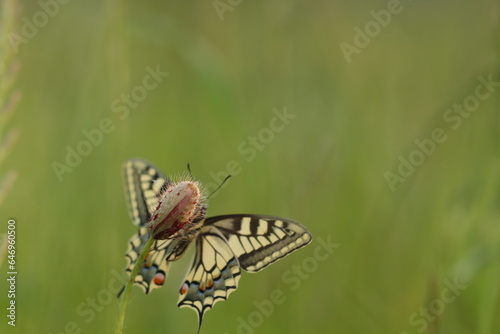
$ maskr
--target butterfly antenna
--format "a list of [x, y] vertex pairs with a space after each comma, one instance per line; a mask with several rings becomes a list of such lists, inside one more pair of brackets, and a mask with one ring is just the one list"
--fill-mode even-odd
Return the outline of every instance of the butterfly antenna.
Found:
[[232, 175], [228, 174], [218, 187], [213, 191], [212, 192], [207, 198], [207, 200], [223, 186], [226, 182]]
[[192, 180], [194, 179], [193, 176], [190, 165], [190, 163], [187, 163], [187, 168], [189, 175]]

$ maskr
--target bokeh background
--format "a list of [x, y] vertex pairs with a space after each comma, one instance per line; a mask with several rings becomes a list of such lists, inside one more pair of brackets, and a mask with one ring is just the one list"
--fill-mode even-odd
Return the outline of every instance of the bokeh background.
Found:
[[[61, 5], [34, 34], [19, 44], [17, 54], [6, 37], [22, 34], [23, 26], [44, 8], [38, 2], [2, 0], [1, 104], [12, 94], [23, 94], [8, 118], [2, 115], [2, 170], [4, 200], [1, 204], [2, 234], [9, 218], [17, 219], [17, 327], [6, 325], [7, 280], [0, 281], [1, 333], [113, 333], [118, 311], [118, 299], [107, 300], [106, 290], [115, 273], [124, 271], [126, 243], [135, 230], [129, 218], [123, 192], [121, 164], [130, 157], [145, 157], [171, 176], [181, 174], [189, 161], [196, 179], [206, 184], [214, 181], [211, 173], [224, 174], [229, 161], [236, 160], [242, 168], [210, 203], [209, 214], [246, 213], [272, 214], [296, 219], [309, 228], [315, 238], [312, 244], [257, 274], [243, 274], [238, 291], [207, 313], [201, 333], [497, 333], [500, 323], [499, 98], [499, 87], [454, 129], [442, 118], [447, 109], [473, 95], [481, 76], [499, 81], [499, 1], [400, 1], [399, 12], [347, 61], [339, 44], [354, 45], [355, 29], [375, 20], [370, 11], [386, 10], [392, 1], [219, 1], [221, 16], [210, 1], [72, 1]], [[178, 291], [190, 261], [191, 253], [173, 266], [166, 286], [146, 296], [135, 287], [126, 317], [126, 333], [195, 333], [197, 321], [194, 311], [176, 308]], [[418, 148], [414, 141], [430, 138], [434, 129], [442, 128], [448, 138], [392, 191], [383, 173], [397, 173], [400, 155], [406, 159]], [[115, 128], [59, 181], [52, 163], [66, 164], [67, 146], [74, 148], [107, 117]], [[141, 84], [149, 66], [170, 74], [121, 120], [111, 103]], [[270, 125], [276, 109], [296, 116], [249, 160], [237, 149]], [[238, 318], [246, 321], [257, 309], [253, 301], [269, 300], [272, 290], [281, 289], [287, 299], [258, 325], [242, 330]], [[340, 244], [327, 259], [312, 266], [319, 239]], [[310, 265], [294, 291], [282, 276], [305, 263]], [[466, 286], [452, 302], [444, 303], [442, 293], [455, 280]], [[93, 320], [77, 312], [88, 309], [89, 298], [100, 297]], [[427, 320], [419, 311], [439, 307]], [[6, 277], [7, 267], [3, 262], [0, 277]], [[20, 64], [17, 74], [8, 70]]]

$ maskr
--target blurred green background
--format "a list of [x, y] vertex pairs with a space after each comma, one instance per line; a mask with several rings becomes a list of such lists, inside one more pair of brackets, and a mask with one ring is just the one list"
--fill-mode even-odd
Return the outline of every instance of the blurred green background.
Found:
[[[273, 214], [298, 220], [310, 229], [315, 239], [312, 244], [257, 274], [243, 274], [237, 292], [206, 314], [201, 333], [497, 333], [500, 323], [499, 99], [498, 87], [454, 130], [443, 118], [447, 109], [473, 95], [481, 76], [499, 81], [499, 1], [403, 1], [389, 23], [372, 33], [369, 44], [346, 60], [339, 44], [354, 45], [355, 29], [375, 20], [370, 11], [386, 10], [390, 1], [232, 1], [220, 1], [222, 20], [211, 0], [183, 2], [155, 1], [70, 1], [59, 8], [35, 34], [18, 45], [20, 51], [9, 59], [12, 47], [5, 39], [12, 32], [21, 36], [23, 25], [44, 8], [37, 2], [20, 1], [17, 17], [3, 15], [3, 66], [17, 59], [22, 65], [13, 86], [2, 93], [22, 92], [22, 98], [11, 119], [2, 123], [2, 142], [11, 129], [20, 133], [1, 166], [1, 176], [15, 170], [19, 175], [1, 206], [3, 234], [9, 217], [17, 220], [17, 325], [12, 329], [2, 312], [1, 333], [64, 333], [70, 321], [83, 333], [113, 333], [119, 302], [114, 298], [98, 305], [94, 319], [78, 314], [78, 307], [88, 308], [88, 298], [104, 297], [115, 272], [124, 272], [126, 243], [135, 230], [129, 218], [123, 192], [121, 164], [130, 157], [145, 157], [169, 175], [180, 175], [189, 161], [196, 178], [206, 184], [214, 181], [210, 173], [224, 172], [229, 161], [236, 160], [242, 169], [210, 203], [209, 215], [236, 213]], [[126, 333], [195, 333], [197, 321], [194, 311], [176, 308], [178, 294], [191, 254], [173, 265], [166, 286], [147, 296], [134, 287], [126, 319]], [[414, 141], [430, 138], [435, 128], [441, 128], [447, 136], [414, 172], [391, 190], [383, 173], [397, 173], [400, 155], [406, 159], [418, 148]], [[59, 182], [52, 163], [66, 164], [67, 146], [74, 148], [107, 117], [114, 128]], [[113, 111], [112, 103], [142, 84], [148, 66], [170, 74], [124, 117]], [[275, 109], [295, 115], [280, 133], [276, 131], [250, 162], [238, 147], [269, 128]], [[281, 289], [287, 299], [258, 325], [245, 330], [239, 327], [239, 319], [247, 320], [257, 310], [254, 301], [269, 300], [272, 290]], [[329, 239], [341, 245], [321, 263], [314, 256], [320, 241]], [[282, 277], [295, 267], [309, 265], [296, 290]], [[442, 302], [447, 280], [467, 286], [452, 302]], [[1, 310], [8, 306], [6, 279], [0, 281]], [[14, 0], [3, 0], [2, 15]], [[433, 307], [428, 320], [420, 312]], [[4, 262], [0, 269], [4, 278], [8, 269]]]

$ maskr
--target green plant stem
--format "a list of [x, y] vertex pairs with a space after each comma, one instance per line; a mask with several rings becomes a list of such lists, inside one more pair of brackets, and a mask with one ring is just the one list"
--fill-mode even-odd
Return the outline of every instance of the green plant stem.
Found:
[[119, 309], [119, 316], [117, 325], [115, 333], [118, 334], [122, 334], [123, 330], [125, 315], [129, 297], [130, 295], [131, 289], [135, 281], [135, 278], [145, 259], [151, 247], [155, 240], [152, 236], [151, 236], [144, 246], [137, 260], [128, 280], [126, 285], [120, 302]]

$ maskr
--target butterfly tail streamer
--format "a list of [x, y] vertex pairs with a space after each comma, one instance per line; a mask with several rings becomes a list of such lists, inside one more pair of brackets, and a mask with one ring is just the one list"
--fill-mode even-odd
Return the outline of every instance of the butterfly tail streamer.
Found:
[[125, 286], [124, 284], [118, 293], [117, 296], [118, 300], [119, 299], [123, 293], [125, 289], [126, 284]]

